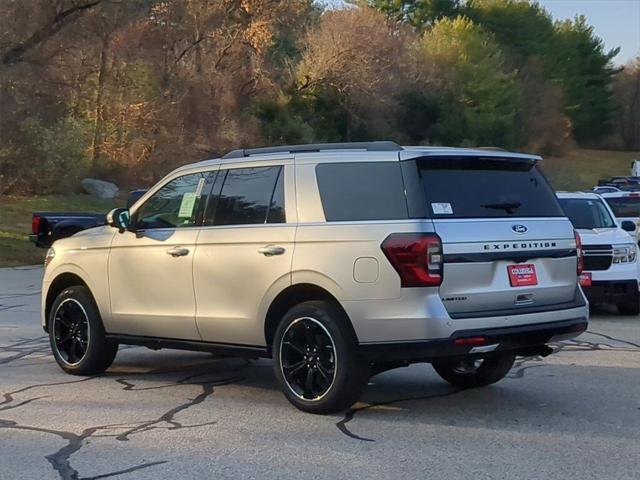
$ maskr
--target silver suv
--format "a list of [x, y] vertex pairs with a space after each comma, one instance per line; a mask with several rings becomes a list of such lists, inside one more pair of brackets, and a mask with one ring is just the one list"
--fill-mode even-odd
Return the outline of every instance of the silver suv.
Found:
[[221, 158], [184, 166], [169, 174], [130, 208], [110, 211], [106, 226], [94, 228], [56, 242], [47, 254], [42, 299], [43, 327], [49, 332], [53, 353], [60, 366], [70, 374], [87, 375], [103, 372], [113, 362], [119, 344], [208, 351], [216, 353], [273, 358], [275, 375], [287, 399], [301, 410], [320, 414], [345, 409], [358, 399], [372, 374], [417, 362], [430, 362], [441, 377], [459, 387], [473, 387], [491, 384], [506, 376], [517, 355], [548, 355], [548, 342], [576, 336], [587, 327], [588, 305], [577, 281], [581, 250], [572, 226], [537, 166], [538, 156], [495, 151], [428, 147], [401, 147], [391, 142], [368, 143], [304, 145], [232, 151]]

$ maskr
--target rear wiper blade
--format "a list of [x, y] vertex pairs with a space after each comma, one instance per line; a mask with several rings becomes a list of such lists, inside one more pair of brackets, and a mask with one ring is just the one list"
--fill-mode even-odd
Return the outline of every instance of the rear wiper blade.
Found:
[[509, 214], [513, 213], [517, 209], [523, 204], [518, 202], [510, 203], [504, 202], [506, 203], [498, 203], [481, 205], [481, 207], [489, 209], [505, 210]]

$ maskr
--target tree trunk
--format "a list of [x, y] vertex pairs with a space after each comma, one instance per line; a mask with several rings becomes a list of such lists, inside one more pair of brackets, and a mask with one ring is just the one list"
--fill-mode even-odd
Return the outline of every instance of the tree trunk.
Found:
[[95, 170], [98, 165], [102, 151], [102, 146], [104, 126], [104, 94], [108, 71], [109, 41], [109, 35], [104, 35], [103, 40], [100, 58], [100, 63], [94, 113], [94, 132], [92, 148], [92, 165]]

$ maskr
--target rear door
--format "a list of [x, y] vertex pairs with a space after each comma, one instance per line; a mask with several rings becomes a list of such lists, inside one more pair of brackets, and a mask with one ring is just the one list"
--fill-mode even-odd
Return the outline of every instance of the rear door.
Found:
[[533, 161], [528, 159], [467, 157], [425, 157], [414, 162], [427, 206], [426, 214], [433, 219], [435, 230], [443, 241], [444, 264], [444, 280], [439, 293], [451, 317], [463, 318], [513, 314], [547, 307], [573, 303], [576, 295], [576, 247], [573, 228], [564, 215], [551, 188]]
[[199, 331], [204, 341], [259, 346], [264, 344], [264, 318], [266, 307], [279, 291], [290, 285], [296, 223], [293, 171], [293, 157], [280, 160], [247, 162], [222, 165], [215, 182], [202, 229], [198, 239], [194, 263], [194, 282], [197, 307], [196, 318]]

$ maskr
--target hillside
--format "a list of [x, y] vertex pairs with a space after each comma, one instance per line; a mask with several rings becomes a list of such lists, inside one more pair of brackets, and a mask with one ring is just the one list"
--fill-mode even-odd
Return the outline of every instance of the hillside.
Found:
[[614, 176], [630, 175], [630, 164], [633, 159], [640, 159], [640, 152], [576, 149], [561, 157], [553, 157], [545, 158], [542, 163], [542, 169], [549, 179], [553, 187], [558, 190], [581, 190], [590, 189], [597, 184], [598, 179]]

